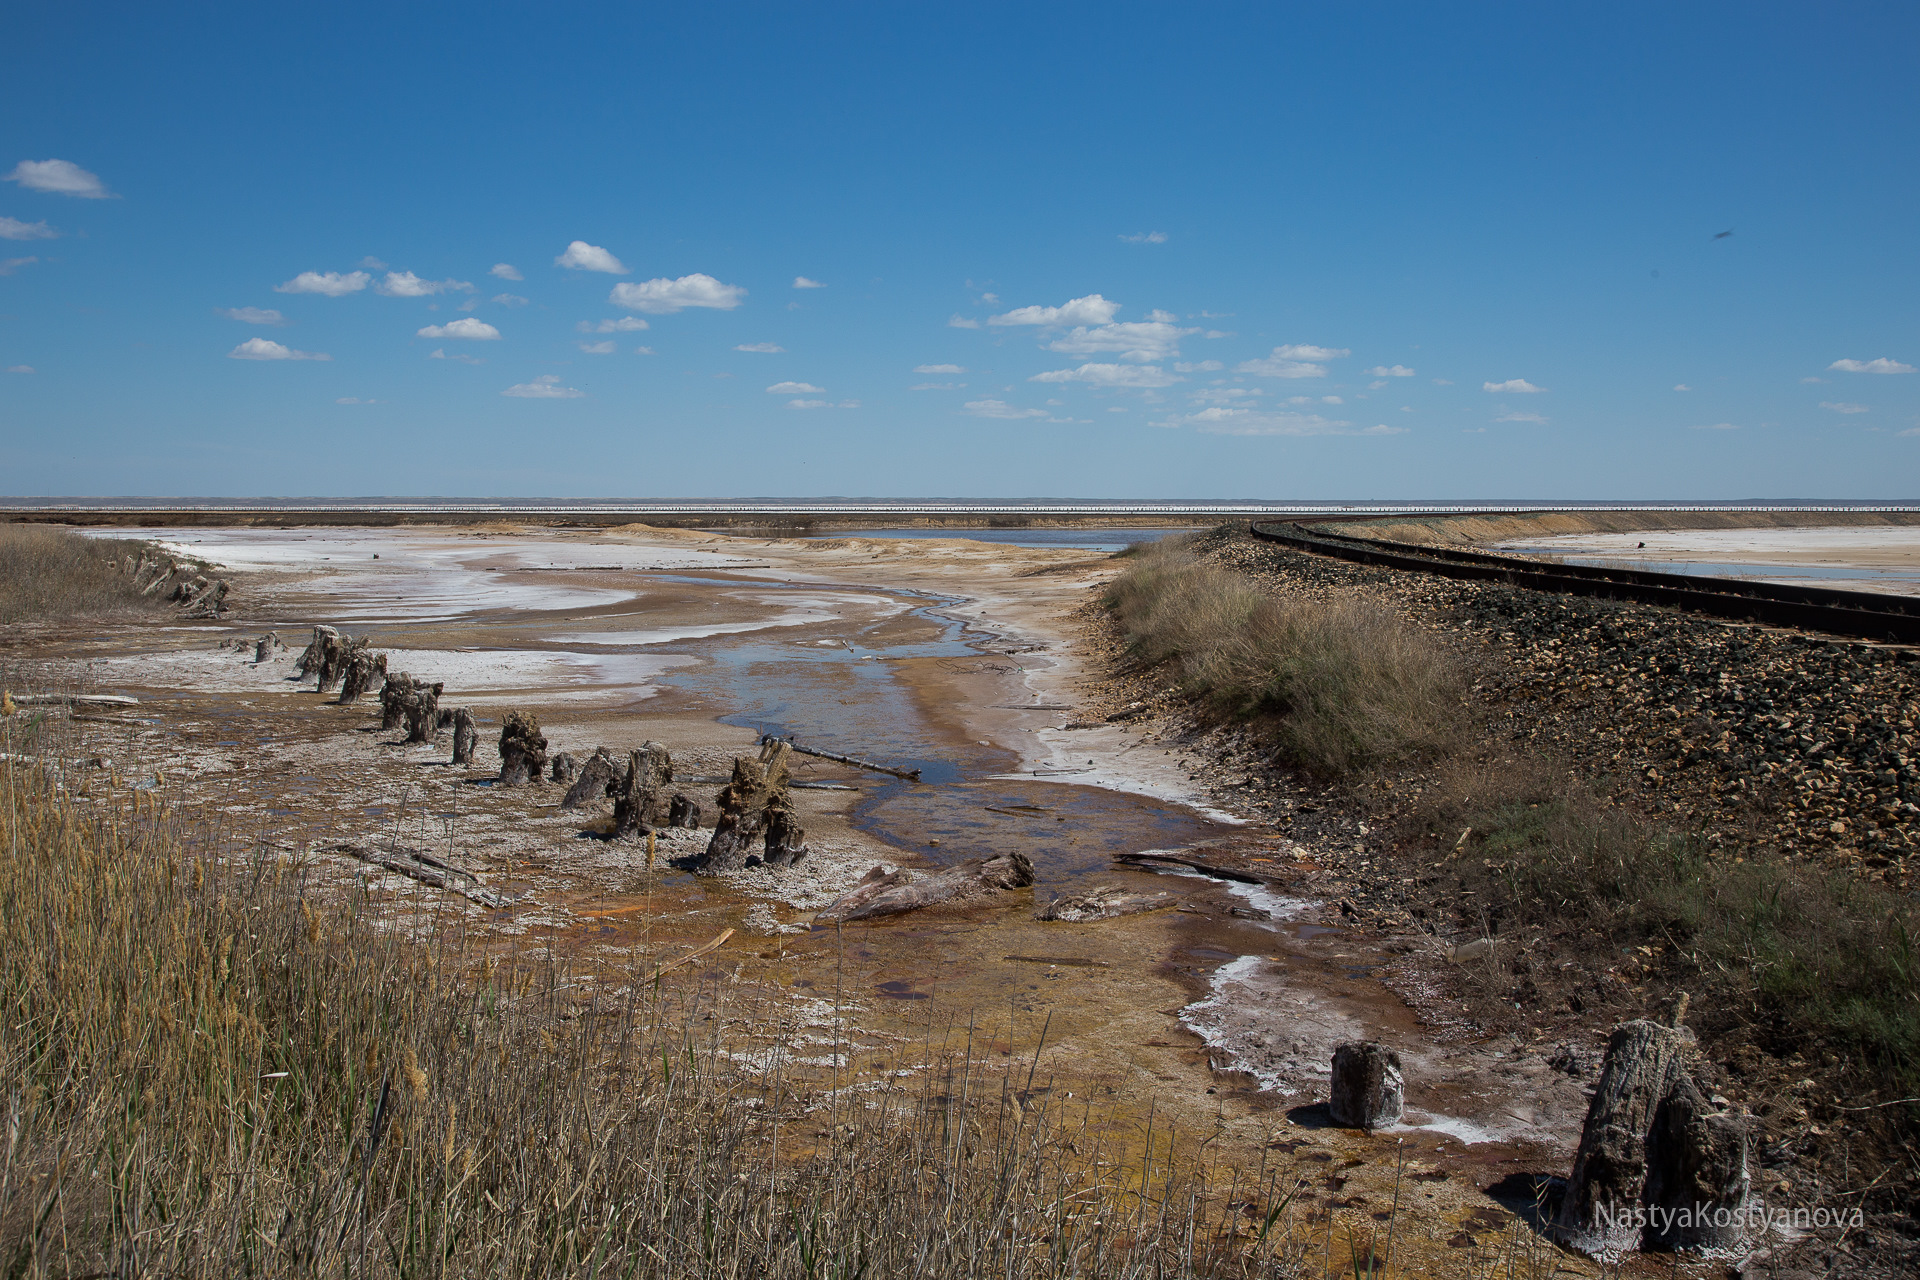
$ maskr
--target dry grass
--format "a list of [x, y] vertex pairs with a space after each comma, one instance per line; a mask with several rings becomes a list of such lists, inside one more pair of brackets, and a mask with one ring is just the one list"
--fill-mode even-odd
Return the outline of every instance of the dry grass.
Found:
[[[1290, 1169], [1218, 1174], [1194, 1158], [1193, 1140], [1151, 1129], [1146, 1138], [1020, 1066], [985, 1066], [964, 1040], [896, 1065], [916, 1082], [807, 1082], [776, 1049], [781, 1037], [731, 1025], [720, 987], [634, 982], [584, 1013], [563, 969], [546, 960], [504, 964], [485, 958], [458, 913], [405, 916], [361, 896], [331, 905], [310, 893], [304, 867], [279, 855], [226, 851], [149, 796], [96, 773], [0, 761], [0, 1073], [10, 1128], [0, 1168], [0, 1271], [13, 1278], [103, 1275], [793, 1277], [1279, 1276], [1322, 1243], [1301, 1231]], [[778, 1005], [752, 1014], [761, 1032], [781, 1030]]]
[[65, 529], [19, 524], [0, 524], [0, 624], [133, 614], [160, 607], [153, 597], [142, 597], [140, 584], [124, 565], [125, 557], [139, 558], [152, 550], [147, 544], [127, 539], [93, 539]]
[[1269, 597], [1242, 577], [1204, 561], [1189, 538], [1131, 548], [1130, 564], [1113, 584], [1108, 597], [1136, 658], [1147, 664], [1170, 663], [1185, 690], [1224, 714], [1266, 721], [1279, 747], [1295, 762], [1335, 776], [1445, 747], [1457, 730], [1463, 682], [1454, 659], [1426, 634], [1366, 598], [1292, 599]]

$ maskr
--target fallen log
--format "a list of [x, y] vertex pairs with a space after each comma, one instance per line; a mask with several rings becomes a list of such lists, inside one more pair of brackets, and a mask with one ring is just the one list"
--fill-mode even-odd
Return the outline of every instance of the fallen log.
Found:
[[1404, 1112], [1404, 1080], [1400, 1059], [1395, 1051], [1377, 1042], [1349, 1042], [1337, 1046], [1333, 1056], [1329, 1114], [1336, 1124], [1370, 1131], [1397, 1122]]
[[899, 869], [873, 868], [856, 886], [816, 915], [814, 924], [828, 924], [900, 914], [941, 903], [965, 900], [998, 891], [1008, 891], [1029, 886], [1035, 881], [1032, 863], [1022, 854], [1018, 852], [971, 860], [915, 880]]
[[1138, 853], [1117, 855], [1115, 861], [1123, 865], [1151, 871], [1156, 869], [1155, 864], [1168, 864], [1186, 867], [1212, 877], [1247, 884], [1268, 885], [1281, 883], [1280, 878], [1222, 867], [1214, 864], [1175, 855], [1142, 852]]
[[127, 707], [140, 705], [137, 698], [120, 695], [54, 694], [9, 694], [11, 701], [18, 706], [64, 706]]
[[920, 781], [921, 770], [917, 768], [903, 770], [823, 750], [797, 745], [789, 739], [779, 739], [768, 736], [761, 739], [763, 747], [769, 741], [783, 741], [790, 749], [798, 753], [914, 781]]
[[537, 717], [531, 713], [512, 709], [504, 718], [499, 747], [502, 763], [499, 781], [504, 786], [516, 786], [539, 781], [547, 762], [547, 740], [541, 733]]
[[1141, 894], [1116, 886], [1099, 886], [1083, 893], [1062, 897], [1055, 894], [1046, 906], [1035, 912], [1035, 918], [1044, 921], [1083, 923], [1164, 909], [1176, 905], [1179, 899], [1172, 893]]
[[514, 900], [485, 888], [472, 872], [449, 864], [421, 851], [401, 848], [382, 850], [347, 842], [340, 842], [324, 847], [321, 851], [342, 854], [433, 886], [457, 893], [484, 906], [497, 909], [511, 906]]

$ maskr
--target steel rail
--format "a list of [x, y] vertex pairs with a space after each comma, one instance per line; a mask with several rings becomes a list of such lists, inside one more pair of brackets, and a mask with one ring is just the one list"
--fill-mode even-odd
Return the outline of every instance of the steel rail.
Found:
[[1920, 602], [1874, 593], [1760, 583], [1731, 579], [1583, 566], [1554, 565], [1508, 557], [1368, 539], [1344, 538], [1306, 529], [1297, 524], [1276, 525], [1253, 523], [1249, 529], [1258, 539], [1358, 563], [1416, 571], [1465, 580], [1496, 581], [1523, 588], [1660, 605], [1732, 620], [1751, 621], [1879, 641], [1920, 644]]

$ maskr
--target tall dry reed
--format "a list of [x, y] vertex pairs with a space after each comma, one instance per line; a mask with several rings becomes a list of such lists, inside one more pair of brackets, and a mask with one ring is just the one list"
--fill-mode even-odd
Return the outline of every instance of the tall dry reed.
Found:
[[1247, 579], [1204, 559], [1185, 541], [1171, 539], [1138, 549], [1110, 589], [1108, 600], [1141, 662], [1171, 664], [1184, 688], [1227, 715], [1267, 718], [1277, 743], [1298, 763], [1333, 775], [1445, 746], [1457, 730], [1463, 683], [1455, 660], [1431, 637], [1369, 599], [1353, 596], [1298, 600], [1268, 595]]
[[53, 620], [84, 616], [126, 615], [158, 606], [152, 597], [142, 597], [141, 585], [123, 564], [128, 555], [136, 561], [153, 550], [146, 544], [126, 539], [93, 539], [65, 529], [19, 524], [0, 524], [0, 623]]

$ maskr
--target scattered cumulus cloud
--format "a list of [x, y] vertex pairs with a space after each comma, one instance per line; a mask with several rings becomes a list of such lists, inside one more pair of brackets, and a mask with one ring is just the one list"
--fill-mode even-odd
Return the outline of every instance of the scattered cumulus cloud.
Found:
[[1306, 344], [1289, 344], [1275, 347], [1270, 356], [1244, 362], [1236, 366], [1236, 372], [1268, 377], [1289, 378], [1324, 377], [1328, 373], [1325, 362], [1350, 355], [1350, 349], [1338, 349]]
[[372, 255], [365, 255], [356, 266], [372, 271], [384, 271], [389, 267], [388, 263]]
[[574, 270], [582, 270], [614, 274], [627, 274], [627, 268], [608, 250], [576, 239], [568, 245], [565, 251], [554, 259], [555, 265]]
[[610, 295], [610, 302], [627, 309], [657, 314], [674, 314], [686, 308], [730, 310], [738, 306], [747, 292], [744, 288], [723, 283], [704, 273], [694, 273], [677, 279], [659, 278], [640, 283], [622, 283], [615, 286]]
[[[1916, 427], [1905, 429], [1895, 433], [1900, 437], [1913, 437], [1920, 436], [1920, 425]], [[25, 370], [31, 372], [30, 368]], [[9, 371], [19, 371], [17, 369]]]
[[925, 375], [950, 374], [959, 374], [967, 372], [967, 368], [954, 364], [923, 364], [914, 367], [913, 372]]
[[1040, 326], [1044, 327], [1103, 326], [1111, 324], [1120, 304], [1104, 299], [1099, 293], [1071, 300], [1060, 307], [1027, 306], [988, 318], [990, 326]]
[[387, 403], [381, 400], [348, 396], [336, 398], [335, 403], [343, 405], [370, 405]]
[[816, 289], [826, 287], [824, 283], [802, 276], [796, 276], [791, 287], [797, 289]]
[[1434, 385], [1443, 386], [1451, 386], [1456, 384], [1451, 380], [1440, 378], [1436, 378], [1432, 380]]
[[287, 323], [282, 313], [274, 309], [264, 309], [248, 306], [237, 308], [215, 308], [215, 313], [226, 318], [250, 324], [269, 326], [283, 326]]
[[502, 334], [493, 326], [475, 318], [468, 317], [451, 321], [444, 325], [430, 325], [417, 330], [417, 336], [436, 339], [499, 340]]
[[[1232, 404], [1262, 396], [1266, 393], [1258, 388], [1229, 385], [1199, 388], [1188, 396], [1191, 401], [1198, 404]], [[1296, 397], [1297, 403], [1309, 403], [1310, 399], [1306, 397]]]
[[456, 352], [450, 355], [443, 349], [435, 349], [428, 357], [432, 359], [446, 360], [471, 365], [478, 365], [485, 364], [484, 360], [462, 352]]
[[1396, 364], [1391, 366], [1375, 366], [1365, 371], [1369, 376], [1377, 378], [1395, 378], [1416, 376], [1416, 370], [1402, 365]]
[[558, 375], [542, 375], [531, 382], [513, 385], [501, 392], [503, 396], [518, 398], [538, 398], [557, 399], [580, 398], [586, 394], [577, 389], [561, 385]]
[[1225, 366], [1218, 360], [1208, 360], [1195, 363], [1175, 363], [1173, 367], [1177, 373], [1214, 372], [1222, 370]]
[[962, 411], [976, 417], [999, 420], [1012, 420], [1048, 417], [1047, 411], [1042, 409], [1018, 409], [1001, 400], [990, 398], [963, 403]]
[[978, 320], [965, 317], [956, 314], [949, 319], [948, 326], [963, 329], [978, 329], [982, 326]]
[[228, 353], [228, 358], [257, 361], [271, 361], [304, 360], [327, 361], [332, 357], [324, 353], [314, 353], [292, 349], [280, 343], [255, 336], [240, 344]]
[[1800, 379], [1801, 385], [1824, 384], [1829, 380], [1815, 376], [1810, 376]]
[[1497, 382], [1489, 381], [1483, 382], [1483, 391], [1493, 393], [1532, 394], [1541, 393], [1545, 390], [1521, 378]]
[[364, 290], [372, 279], [366, 272], [357, 270], [348, 273], [307, 271], [276, 287], [274, 291], [292, 294], [309, 293], [332, 297], [338, 297]]
[[853, 409], [861, 407], [861, 402], [857, 400], [847, 400], [836, 402], [813, 399], [794, 399], [788, 401], [787, 407], [793, 409], [823, 409], [830, 408]]
[[913, 385], [909, 390], [916, 391], [952, 391], [966, 388], [967, 384], [963, 382], [949, 382], [947, 383], [922, 383]]
[[1123, 234], [1119, 236], [1120, 240], [1127, 243], [1144, 244], [1161, 244], [1167, 242], [1168, 238], [1166, 232], [1156, 231], [1134, 234]]
[[590, 321], [581, 321], [575, 326], [578, 331], [584, 333], [608, 333], [642, 331], [650, 328], [649, 322], [638, 317], [620, 317], [600, 320], [597, 324]]
[[523, 274], [516, 268], [510, 264], [502, 262], [493, 265], [488, 273], [493, 276], [505, 280], [518, 282], [524, 279]]
[[381, 282], [375, 286], [375, 292], [384, 296], [406, 298], [423, 297], [449, 291], [472, 291], [474, 286], [469, 283], [451, 279], [436, 281], [422, 279], [410, 271], [402, 272], [389, 272]]
[[791, 394], [822, 393], [826, 389], [808, 383], [795, 381], [782, 381], [769, 386], [765, 389], [768, 393], [781, 394]]
[[1089, 354], [1116, 353], [1124, 360], [1144, 362], [1166, 359], [1179, 354], [1178, 345], [1181, 338], [1196, 333], [1198, 329], [1182, 328], [1158, 319], [1145, 322], [1116, 323], [1095, 327], [1079, 326], [1047, 344], [1047, 349], [1068, 354]]
[[1695, 430], [1728, 431], [1740, 429], [1738, 425], [1727, 422], [1710, 424], [1698, 424], [1690, 428]]
[[492, 297], [491, 301], [502, 306], [512, 307], [528, 305], [529, 300], [524, 297], [507, 293], [503, 293]]
[[1494, 419], [1495, 422], [1520, 422], [1541, 425], [1547, 424], [1549, 419], [1536, 413], [1515, 411], [1502, 414]]
[[19, 183], [23, 188], [46, 193], [93, 199], [116, 198], [96, 175], [68, 161], [57, 159], [43, 161], [20, 161], [5, 180]]
[[1165, 427], [1189, 427], [1202, 433], [1247, 436], [1276, 436], [1379, 435], [1402, 434], [1408, 429], [1380, 426], [1357, 429], [1350, 422], [1326, 418], [1316, 414], [1267, 410], [1236, 406], [1211, 406], [1190, 414], [1179, 415], [1156, 424]]
[[44, 221], [29, 223], [9, 217], [0, 216], [0, 239], [21, 241], [58, 238], [61, 233], [53, 229]]
[[1676, 392], [1689, 392], [1694, 389], [1685, 383], [1677, 384], [1671, 389]]
[[785, 352], [785, 348], [770, 342], [739, 344], [732, 348], [737, 351], [749, 353], [763, 353], [772, 354]]
[[1182, 380], [1178, 377], [1168, 373], [1156, 365], [1126, 365], [1106, 363], [1086, 363], [1075, 369], [1049, 371], [1031, 376], [1027, 381], [1051, 383], [1079, 382], [1101, 387], [1154, 388], [1166, 387]]
[[1828, 366], [1828, 370], [1858, 373], [1889, 374], [1904, 374], [1917, 372], [1914, 366], [1883, 357], [1865, 361], [1850, 359], [1837, 360]]
[[35, 372], [34, 367], [26, 364], [19, 364], [6, 367], [5, 372], [12, 374], [31, 374]]
[[1821, 402], [1820, 407], [1839, 413], [1848, 415], [1865, 413], [1870, 411], [1870, 407], [1865, 405], [1847, 402]]
[[654, 349], [649, 346], [639, 346], [634, 349], [634, 354], [639, 355], [646, 355], [650, 356], [655, 354]]
[[612, 354], [616, 349], [616, 344], [613, 340], [609, 339], [594, 343], [581, 343], [577, 345], [583, 353], [592, 354]]

